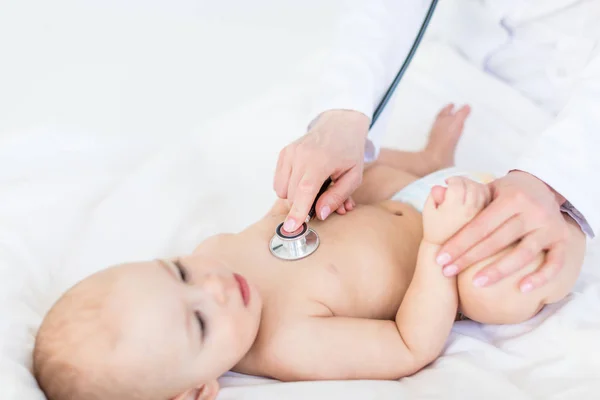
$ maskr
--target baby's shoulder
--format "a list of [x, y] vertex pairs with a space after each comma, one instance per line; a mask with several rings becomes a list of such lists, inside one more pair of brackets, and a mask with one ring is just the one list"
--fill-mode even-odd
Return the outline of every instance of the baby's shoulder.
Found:
[[193, 253], [202, 253], [216, 249], [223, 245], [224, 242], [228, 240], [235, 235], [232, 233], [223, 233], [211, 236], [204, 240], [194, 249]]

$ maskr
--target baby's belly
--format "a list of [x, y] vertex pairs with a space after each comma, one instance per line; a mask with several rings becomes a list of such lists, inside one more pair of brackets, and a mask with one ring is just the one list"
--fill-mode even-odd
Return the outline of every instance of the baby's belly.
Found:
[[356, 210], [344, 216], [333, 216], [324, 223], [316, 222], [313, 226], [321, 238], [321, 244], [316, 253], [297, 264], [292, 273], [294, 282], [293, 286], [299, 295], [289, 294], [299, 300], [305, 298], [310, 311], [322, 309], [333, 315], [340, 316], [382, 319], [393, 319], [413, 275], [420, 238], [413, 225], [420, 222], [392, 214], [386, 210], [372, 207]]

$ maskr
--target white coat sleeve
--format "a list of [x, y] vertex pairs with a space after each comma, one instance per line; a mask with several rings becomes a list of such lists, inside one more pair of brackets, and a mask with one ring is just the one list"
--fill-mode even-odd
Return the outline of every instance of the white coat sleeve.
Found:
[[518, 163], [515, 168], [530, 173], [543, 181], [568, 200], [562, 210], [567, 212], [577, 221], [584, 232], [591, 238], [600, 231], [600, 126], [600, 50], [587, 65], [569, 101], [554, 123], [540, 135], [535, 144]]
[[[375, 109], [407, 56], [420, 28], [427, 11], [429, 2], [421, 0], [350, 0], [347, 4], [347, 8], [342, 14], [331, 52], [327, 58], [318, 82], [318, 92], [315, 97], [310, 116], [310, 126], [322, 112], [334, 109], [341, 109], [358, 111], [371, 118]], [[378, 120], [376, 126], [369, 133], [365, 155], [366, 161], [372, 161], [377, 155], [385, 125]]]

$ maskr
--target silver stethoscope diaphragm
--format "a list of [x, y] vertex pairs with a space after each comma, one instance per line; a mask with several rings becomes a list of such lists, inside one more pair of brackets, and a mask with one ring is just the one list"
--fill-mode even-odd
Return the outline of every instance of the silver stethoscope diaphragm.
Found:
[[292, 232], [288, 232], [283, 229], [283, 222], [278, 225], [275, 231], [275, 234], [270, 241], [269, 247], [272, 254], [281, 259], [290, 261], [304, 258], [310, 255], [316, 251], [320, 243], [320, 239], [315, 231], [308, 227], [308, 223], [316, 214], [316, 203], [320, 196], [325, 192], [332, 182], [332, 178], [327, 178], [321, 187], [303, 224], [296, 230]]
[[300, 228], [293, 232], [289, 233], [283, 230], [283, 223], [279, 223], [275, 234], [272, 238], [269, 245], [270, 250], [273, 255], [281, 259], [290, 261], [301, 259], [310, 255], [316, 251], [319, 245], [319, 238], [316, 232], [312, 229], [308, 227], [307, 223], [303, 223]]
[[325, 192], [332, 182], [332, 178], [328, 178], [321, 187], [303, 224], [296, 230], [292, 232], [288, 232], [283, 229], [283, 222], [278, 225], [275, 231], [275, 234], [270, 241], [269, 246], [271, 253], [276, 257], [289, 261], [302, 259], [310, 255], [316, 251], [320, 243], [320, 239], [315, 231], [308, 227], [308, 222], [316, 215], [316, 203], [320, 196]]

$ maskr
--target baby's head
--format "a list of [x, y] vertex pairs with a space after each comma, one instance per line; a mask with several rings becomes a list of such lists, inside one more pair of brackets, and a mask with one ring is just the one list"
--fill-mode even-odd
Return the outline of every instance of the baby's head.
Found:
[[50, 400], [142, 399], [147, 400], [196, 399], [200, 393], [209, 398], [214, 397], [218, 390], [217, 378], [238, 363], [251, 347], [258, 331], [262, 304], [258, 291], [242, 277], [234, 273], [219, 261], [202, 255], [193, 255], [173, 261], [158, 261], [119, 265], [93, 275], [76, 285], [63, 295], [46, 316], [38, 333], [34, 353], [34, 372], [40, 386]]

